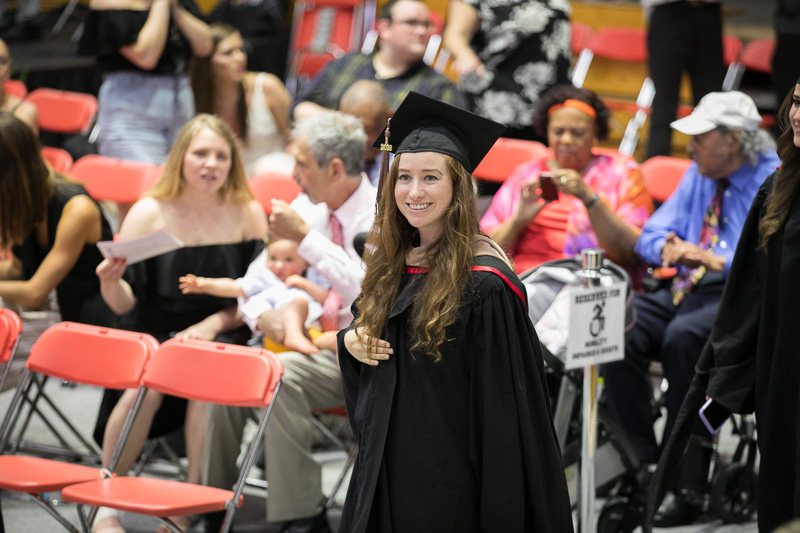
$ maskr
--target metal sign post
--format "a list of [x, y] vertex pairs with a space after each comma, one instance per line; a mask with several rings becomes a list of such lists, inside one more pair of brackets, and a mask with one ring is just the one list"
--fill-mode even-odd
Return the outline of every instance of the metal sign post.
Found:
[[[580, 522], [580, 532], [587, 533], [593, 531], [594, 519], [595, 489], [595, 459], [597, 426], [597, 398], [596, 394], [597, 376], [597, 366], [593, 364], [585, 367], [583, 381], [582, 451], [580, 472], [581, 478], [580, 505], [581, 509]], [[583, 283], [585, 288], [599, 286], [601, 273], [605, 252], [600, 249], [582, 249]]]
[[[581, 518], [580, 529], [582, 533], [588, 533], [594, 529], [595, 471], [595, 452], [597, 448], [597, 365], [591, 364], [583, 368], [583, 430], [581, 434]], [[581, 256], [583, 260], [583, 270], [581, 274], [584, 288], [588, 289], [600, 286], [600, 279], [605, 253], [602, 249], [591, 248], [581, 251]]]

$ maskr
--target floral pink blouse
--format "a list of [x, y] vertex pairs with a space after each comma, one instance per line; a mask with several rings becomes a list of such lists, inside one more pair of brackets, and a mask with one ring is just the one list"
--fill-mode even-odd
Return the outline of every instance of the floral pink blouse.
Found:
[[[599, 246], [585, 207], [579, 198], [561, 193], [559, 199], [545, 206], [530, 223], [511, 251], [518, 273], [550, 260], [579, 255], [582, 249]], [[632, 158], [610, 150], [593, 148], [594, 157], [584, 175], [584, 181], [620, 218], [638, 232], [653, 211], [652, 201], [646, 190], [637, 163]], [[524, 163], [518, 166], [496, 193], [488, 210], [481, 220], [481, 228], [487, 235], [513, 215], [519, 200], [521, 184], [529, 180], [537, 179], [540, 173], [548, 169], [544, 159]]]

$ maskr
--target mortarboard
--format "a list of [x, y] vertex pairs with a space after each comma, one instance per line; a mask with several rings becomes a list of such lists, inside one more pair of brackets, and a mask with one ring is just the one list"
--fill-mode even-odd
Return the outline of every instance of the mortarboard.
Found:
[[[462, 164], [469, 173], [473, 171], [506, 129], [504, 125], [459, 108], [411, 91], [396, 110], [388, 125], [372, 145], [374, 147], [397, 154], [413, 152], [436, 152], [452, 156]], [[378, 189], [380, 194], [385, 177], [383, 168]]]

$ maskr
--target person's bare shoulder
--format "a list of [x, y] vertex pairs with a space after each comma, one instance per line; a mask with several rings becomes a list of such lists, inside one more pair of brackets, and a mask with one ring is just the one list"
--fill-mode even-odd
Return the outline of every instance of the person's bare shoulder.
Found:
[[119, 235], [122, 240], [138, 237], [164, 227], [165, 221], [162, 202], [154, 198], [146, 196], [137, 201], [130, 209], [125, 218], [120, 229]]
[[30, 101], [24, 100], [14, 109], [14, 116], [26, 123], [37, 135], [38, 133], [38, 107]]

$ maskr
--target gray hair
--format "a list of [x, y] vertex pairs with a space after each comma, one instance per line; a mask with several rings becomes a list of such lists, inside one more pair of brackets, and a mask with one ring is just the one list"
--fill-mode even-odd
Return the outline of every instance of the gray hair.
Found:
[[[765, 130], [761, 129], [756, 130], [741, 130], [740, 140], [742, 153], [751, 165], [756, 165], [760, 154], [776, 150], [776, 143], [772, 136]], [[720, 127], [721, 133], [726, 133], [734, 131], [724, 127]]]
[[292, 140], [303, 139], [307, 143], [316, 162], [321, 167], [326, 167], [332, 159], [337, 158], [343, 162], [345, 172], [351, 176], [360, 176], [366, 141], [366, 134], [360, 121], [356, 117], [332, 111], [298, 121], [292, 131]]

